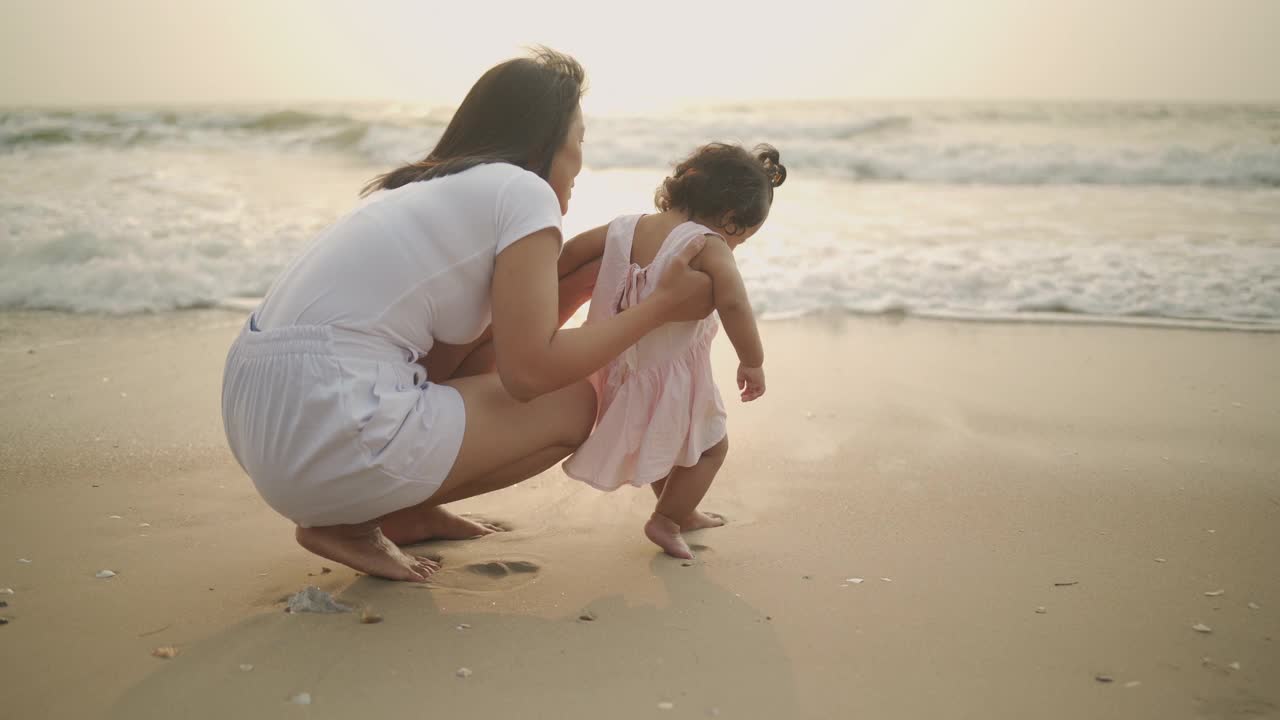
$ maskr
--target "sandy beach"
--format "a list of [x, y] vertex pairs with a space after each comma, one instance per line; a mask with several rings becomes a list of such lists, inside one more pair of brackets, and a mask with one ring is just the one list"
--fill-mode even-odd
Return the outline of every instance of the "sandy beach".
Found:
[[[14, 591], [0, 596], [0, 718], [502, 717], [507, 718], [1280, 718], [1280, 334], [1098, 326], [821, 318], [763, 324], [770, 392], [756, 404], [732, 401], [732, 348], [718, 340], [715, 366], [730, 408], [731, 454], [704, 507], [728, 516], [728, 526], [689, 536], [699, 557], [691, 566], [660, 554], [639, 531], [653, 501], [646, 491], [599, 493], [553, 470], [508, 491], [467, 501], [457, 507], [511, 528], [482, 540], [422, 545], [446, 567], [425, 587], [369, 579], [310, 555], [292, 543], [292, 527], [263, 504], [225, 446], [219, 410], [221, 363], [241, 319], [237, 313], [211, 310], [117, 318], [39, 313], [0, 313], [0, 587]], [[322, 587], [358, 611], [339, 615], [286, 614], [281, 599], [310, 585]], [[164, 646], [177, 648], [172, 660], [151, 655]], [[366, 608], [384, 621], [361, 624]]]

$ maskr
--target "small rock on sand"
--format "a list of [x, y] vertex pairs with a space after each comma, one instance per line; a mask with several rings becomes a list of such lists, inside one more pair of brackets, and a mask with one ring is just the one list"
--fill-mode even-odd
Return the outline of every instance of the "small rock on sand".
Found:
[[471, 676], [472, 672], [469, 668], [461, 667], [454, 673], [457, 677], [465, 679]]
[[156, 657], [164, 659], [172, 659], [178, 654], [178, 650], [174, 647], [170, 646], [161, 646], [163, 647], [158, 647], [152, 650], [151, 654]]
[[1220, 589], [1218, 590], [1205, 592], [1204, 595], [1210, 597], [1215, 597], [1222, 596], [1225, 592], [1225, 590]]
[[95, 575], [95, 577], [101, 579], [109, 578], [113, 577], [117, 575], [117, 573], [111, 570], [107, 569], [99, 570]]
[[1208, 626], [1201, 623], [1198, 623], [1192, 626], [1193, 631], [1194, 630], [1201, 633], [1211, 633], [1212, 629]]
[[310, 705], [312, 702], [312, 696], [307, 692], [301, 692], [294, 695], [290, 698], [290, 702], [299, 705]]
[[1095, 674], [1095, 680], [1100, 683], [1109, 683], [1113, 682], [1113, 678], [1111, 676], [1103, 674]]
[[248, 672], [254, 670], [254, 665], [250, 664], [240, 664], [239, 669], [243, 672]]
[[1045, 614], [1047, 613], [1047, 609], [1043, 606], [1038, 606], [1035, 611], [1038, 614]]
[[[1256, 610], [1260, 609], [1260, 605], [1254, 602], [1250, 602], [1246, 605], [1249, 609]], [[10, 590], [10, 595], [12, 592]]]
[[674, 703], [667, 701], [663, 701], [658, 703], [658, 708], [662, 710], [672, 710], [674, 707]]
[[0, 595], [13, 595], [15, 594], [12, 588], [6, 588], [0, 588]]

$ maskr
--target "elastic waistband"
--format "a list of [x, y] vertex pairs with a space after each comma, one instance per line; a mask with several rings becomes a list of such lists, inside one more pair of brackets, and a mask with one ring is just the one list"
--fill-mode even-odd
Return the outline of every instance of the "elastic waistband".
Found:
[[255, 316], [251, 315], [243, 327], [236, 344], [240, 353], [248, 356], [290, 354], [315, 354], [362, 358], [393, 362], [412, 362], [416, 359], [411, 351], [396, 346], [382, 338], [337, 327], [321, 325], [297, 326], [266, 330], [258, 330]]

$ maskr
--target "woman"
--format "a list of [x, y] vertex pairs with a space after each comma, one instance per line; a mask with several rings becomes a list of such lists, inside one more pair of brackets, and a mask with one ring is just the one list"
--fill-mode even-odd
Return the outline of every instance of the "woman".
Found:
[[[407, 555], [396, 546], [429, 539], [473, 537], [493, 530], [448, 512], [441, 505], [510, 485], [538, 474], [571, 453], [588, 436], [595, 418], [595, 393], [584, 379], [663, 322], [691, 319], [685, 303], [704, 296], [703, 315], [711, 310], [709, 278], [688, 268], [694, 247], [662, 277], [652, 298], [606, 322], [565, 331], [560, 324], [591, 292], [593, 262], [560, 278], [561, 219], [582, 164], [583, 120], [579, 103], [585, 80], [581, 66], [569, 57], [544, 49], [531, 58], [511, 60], [492, 68], [476, 81], [430, 155], [373, 180], [366, 201], [321, 234], [277, 279], [229, 352], [222, 386], [224, 425], [231, 449], [268, 504], [297, 524], [296, 539], [307, 550], [368, 574], [396, 580], [425, 581], [439, 566], [429, 559]], [[496, 373], [469, 374], [496, 362]]]

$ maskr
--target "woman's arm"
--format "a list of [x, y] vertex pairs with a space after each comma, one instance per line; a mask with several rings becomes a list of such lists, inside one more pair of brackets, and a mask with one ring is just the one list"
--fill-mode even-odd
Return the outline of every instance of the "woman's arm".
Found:
[[689, 245], [670, 265], [653, 293], [638, 305], [604, 321], [579, 328], [567, 329], [559, 328], [558, 230], [547, 228], [516, 241], [497, 256], [492, 283], [493, 331], [498, 373], [505, 388], [515, 399], [526, 401], [588, 377], [656, 327], [678, 315], [679, 305], [709, 292], [711, 278], [690, 268], [688, 263], [701, 248], [700, 242]]
[[[582, 233], [566, 243], [560, 254], [558, 263], [559, 283], [559, 327], [563, 325], [592, 295], [599, 270], [607, 225]], [[428, 354], [418, 361], [428, 370], [428, 377], [441, 380], [485, 373], [494, 371], [494, 350], [492, 344], [492, 326], [488, 326], [476, 340], [464, 345], [452, 345], [437, 341]]]

